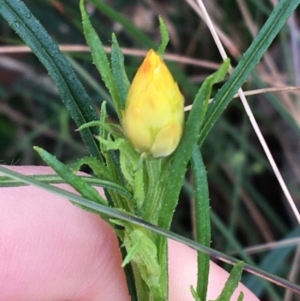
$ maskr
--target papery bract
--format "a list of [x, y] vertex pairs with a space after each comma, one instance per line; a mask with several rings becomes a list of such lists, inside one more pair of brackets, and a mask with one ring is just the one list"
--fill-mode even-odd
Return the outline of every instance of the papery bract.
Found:
[[125, 110], [123, 113], [123, 126], [125, 134], [137, 152], [142, 153], [149, 153], [154, 157], [164, 157], [170, 155], [176, 148], [182, 135], [184, 119], [184, 99], [180, 91], [169, 70], [159, 55], [152, 50], [150, 50], [138, 70], [133, 80], [127, 97]]

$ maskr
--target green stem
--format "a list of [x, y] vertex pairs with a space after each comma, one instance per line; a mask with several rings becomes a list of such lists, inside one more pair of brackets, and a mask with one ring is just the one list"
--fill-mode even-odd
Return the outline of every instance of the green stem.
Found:
[[146, 165], [148, 176], [148, 184], [146, 196], [146, 200], [143, 207], [142, 213], [142, 217], [147, 221], [152, 223], [157, 224], [161, 205], [161, 199], [164, 188], [163, 181], [162, 176], [163, 178], [162, 169], [162, 159], [157, 159], [151, 160], [151, 159], [146, 161]]

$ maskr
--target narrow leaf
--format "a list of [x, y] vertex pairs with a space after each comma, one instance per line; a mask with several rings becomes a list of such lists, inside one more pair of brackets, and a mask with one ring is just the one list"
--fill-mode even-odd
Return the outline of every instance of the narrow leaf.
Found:
[[[39, 22], [31, 13], [22, 1], [18, 0], [0, 0], [0, 13], [9, 24], [31, 49], [45, 67], [58, 88], [62, 99], [64, 103], [78, 127], [83, 124], [97, 119], [97, 114], [91, 103], [90, 99], [69, 63], [61, 53], [57, 45], [48, 34], [44, 28]], [[93, 134], [98, 134], [92, 129], [87, 129], [81, 132], [82, 138], [90, 153], [97, 158], [101, 158], [97, 144], [93, 138]]]
[[[195, 205], [196, 237], [197, 242], [209, 247], [211, 242], [210, 210], [208, 186], [206, 170], [201, 156], [200, 151], [198, 146], [195, 146], [193, 154], [191, 160], [195, 191], [194, 192]], [[210, 258], [207, 254], [198, 251], [198, 258], [197, 256], [198, 266], [197, 291], [200, 300], [206, 300], [208, 281], [209, 276]]]
[[112, 38], [111, 59], [112, 70], [113, 76], [116, 86], [117, 91], [120, 101], [121, 109], [124, 110], [125, 108], [125, 104], [130, 84], [130, 83], [127, 76], [124, 64], [124, 56], [120, 48], [117, 40], [115, 35], [113, 33]]
[[98, 191], [83, 180], [65, 165], [54, 157], [54, 156], [49, 153], [41, 148], [37, 147], [33, 147], [39, 154], [46, 163], [47, 165], [51, 166], [54, 170], [63, 180], [70, 185], [84, 197], [88, 199], [92, 200], [103, 205], [107, 205], [106, 200], [101, 197]]
[[242, 292], [241, 291], [238, 297], [238, 300], [236, 301], [243, 301], [244, 299], [244, 293]]
[[[198, 140], [198, 135], [202, 121], [201, 116], [203, 116], [210, 96], [213, 84], [225, 77], [229, 66], [229, 61], [225, 61], [222, 65], [220, 69], [206, 79], [197, 93], [193, 106], [186, 123], [182, 139], [174, 155], [170, 173], [169, 180], [165, 189], [162, 202], [161, 211], [158, 222], [158, 225], [166, 229], [169, 229], [171, 224], [172, 219], [178, 200], [188, 163], [192, 155], [193, 150]], [[167, 261], [166, 254], [167, 242], [164, 237], [158, 237], [158, 253], [159, 261], [163, 263]]]
[[120, 120], [121, 120], [121, 106], [117, 91], [114, 82], [109, 60], [105, 51], [102, 43], [100, 39], [92, 25], [86, 12], [84, 5], [84, 0], [80, 0], [80, 7], [85, 38], [91, 50], [92, 57], [95, 64], [105, 84], [109, 91], [115, 106], [116, 111]]
[[192, 155], [195, 146], [198, 140], [200, 127], [202, 122], [200, 116], [203, 116], [203, 111], [205, 111], [208, 100], [210, 96], [213, 85], [224, 78], [227, 72], [229, 65], [229, 61], [226, 61], [222, 64], [220, 69], [206, 79], [199, 90], [195, 98], [193, 106], [189, 114], [181, 141], [175, 152], [171, 168], [170, 177], [164, 193], [162, 204], [162, 213], [159, 221], [159, 225], [168, 229], [170, 226], [173, 214], [178, 201], [178, 197], [180, 192], [188, 163]]
[[159, 17], [160, 31], [161, 35], [161, 39], [162, 39], [161, 43], [158, 48], [157, 52], [160, 56], [161, 55], [164, 53], [166, 48], [169, 41], [169, 37], [168, 30], [165, 23], [161, 17]]
[[92, 169], [94, 174], [100, 179], [105, 179], [109, 180], [113, 178], [112, 177], [109, 171], [105, 165], [100, 161], [93, 157], [85, 157], [81, 158], [71, 165], [74, 172], [76, 172], [80, 170], [80, 169], [83, 165], [87, 165]]
[[[131, 301], [138, 301], [137, 293], [135, 284], [135, 280], [133, 270], [132, 263], [128, 263], [124, 268], [124, 271], [126, 276], [126, 280], [128, 289], [131, 299]], [[125, 248], [121, 248], [122, 257], [123, 261], [124, 261], [127, 255], [127, 252]], [[118, 239], [119, 241], [119, 245], [122, 245], [122, 242], [119, 237]]]
[[215, 300], [218, 301], [230, 301], [232, 296], [232, 295], [236, 289], [241, 279], [242, 274], [243, 270], [243, 263], [242, 261], [238, 261], [232, 269], [229, 277], [225, 284], [225, 285], [221, 293], [217, 299]]

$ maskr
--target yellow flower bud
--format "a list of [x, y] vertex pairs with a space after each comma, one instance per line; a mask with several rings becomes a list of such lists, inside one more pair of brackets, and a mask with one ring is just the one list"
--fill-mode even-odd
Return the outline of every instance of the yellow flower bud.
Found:
[[181, 138], [183, 129], [184, 117], [184, 99], [180, 91], [169, 70], [159, 55], [152, 50], [150, 50], [138, 70], [133, 80], [127, 97], [125, 110], [123, 113], [123, 127], [126, 136], [132, 144], [136, 151], [140, 153], [149, 153], [155, 157], [162, 157], [170, 155], [176, 148]]

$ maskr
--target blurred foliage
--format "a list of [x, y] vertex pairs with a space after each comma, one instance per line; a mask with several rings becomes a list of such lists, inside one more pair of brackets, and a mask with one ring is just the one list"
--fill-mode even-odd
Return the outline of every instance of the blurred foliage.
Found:
[[[234, 100], [215, 126], [202, 147], [203, 158], [207, 168], [212, 210], [214, 215], [212, 234], [214, 248], [226, 252], [236, 251], [235, 242], [242, 248], [281, 239], [290, 233], [296, 224], [239, 100]], [[86, 154], [75, 125], [62, 104], [56, 88], [37, 59], [30, 52], [0, 53], [0, 164], [36, 165], [43, 164], [31, 146], [36, 145], [43, 147], [66, 163], [70, 163]], [[186, 1], [172, 0], [157, 1], [151, 0], [136, 1], [106, 0], [107, 4], [124, 16], [158, 45], [160, 39], [157, 16], [161, 15], [167, 23], [171, 39], [167, 52], [220, 64], [221, 59], [207, 27]], [[283, 92], [249, 97], [250, 104], [294, 198], [300, 209], [300, 188], [299, 131], [299, 105], [295, 93]], [[251, 43], [252, 39], [272, 10], [271, 1], [250, 0], [246, 1], [226, 0], [206, 1], [208, 10], [215, 23], [227, 38], [226, 49], [234, 64]], [[299, 85], [295, 58], [291, 40], [293, 33], [299, 30], [296, 23], [287, 25], [244, 88], [248, 90], [260, 87], [291, 85]], [[54, 0], [27, 0], [26, 4], [54, 39], [61, 45], [85, 45], [77, 0], [62, 1]], [[147, 50], [145, 43], [128, 32], [120, 25], [89, 3], [87, 8], [94, 26], [105, 45], [111, 45], [111, 31], [116, 33], [120, 46], [134, 50]], [[71, 60], [79, 76], [98, 111], [103, 100], [107, 100], [107, 93], [88, 52], [67, 52]], [[204, 66], [179, 62], [170, 65], [185, 95], [187, 105], [194, 98], [195, 90], [213, 70]], [[193, 236], [193, 222], [190, 218], [191, 200], [193, 194], [192, 181], [188, 173], [172, 229], [189, 237]], [[1, 17], [0, 20], [0, 46], [15, 46], [23, 44]], [[124, 56], [129, 79], [133, 77], [141, 58], [134, 54]], [[287, 278], [292, 263], [284, 260], [281, 266], [275, 273]], [[265, 256], [263, 252], [252, 257], [257, 264]], [[269, 293], [262, 292], [263, 300], [271, 300]], [[110, 118], [114, 121], [115, 113], [109, 110]], [[282, 299], [283, 293], [280, 289], [276, 298]], [[250, 21], [245, 18], [245, 10]], [[230, 233], [229, 239], [225, 231]], [[299, 21], [296, 13], [294, 18]]]

